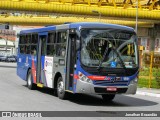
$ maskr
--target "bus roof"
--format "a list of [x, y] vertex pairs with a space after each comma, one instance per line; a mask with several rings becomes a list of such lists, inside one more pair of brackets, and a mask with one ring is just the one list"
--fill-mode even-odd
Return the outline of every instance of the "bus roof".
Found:
[[71, 23], [59, 25], [54, 26], [50, 26], [39, 28], [33, 29], [23, 30], [19, 33], [21, 34], [32, 33], [39, 33], [44, 32], [51, 31], [55, 30], [69, 28], [67, 29], [72, 28], [80, 29], [83, 28], [109, 28], [118, 29], [125, 30], [129, 31], [134, 32], [134, 29], [130, 27], [120, 25], [112, 24], [101, 23], [95, 22], [79, 22], [77, 23]]

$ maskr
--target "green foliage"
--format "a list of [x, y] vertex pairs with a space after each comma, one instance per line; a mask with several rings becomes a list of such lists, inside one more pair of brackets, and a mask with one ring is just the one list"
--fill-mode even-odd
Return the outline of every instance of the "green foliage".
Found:
[[[139, 75], [140, 77], [138, 82], [138, 86], [140, 87], [144, 87], [148, 88], [149, 86], [149, 77], [150, 69], [148, 66], [146, 69], [145, 67], [142, 71], [141, 69]], [[152, 68], [152, 77], [151, 84], [151, 88], [160, 88], [160, 68]]]
[[144, 69], [139, 72], [139, 76], [149, 76], [149, 69]]
[[[144, 68], [143, 70], [140, 70], [139, 76], [149, 76], [150, 70], [149, 66], [148, 68]], [[152, 68], [152, 75], [153, 77], [160, 76], [160, 68]]]
[[[138, 87], [144, 87], [148, 88], [149, 86], [149, 77], [147, 78], [139, 78], [138, 83]], [[160, 80], [159, 83], [156, 79], [152, 79], [151, 82], [151, 88], [160, 88]], [[160, 79], [160, 78], [159, 77], [159, 79]]]

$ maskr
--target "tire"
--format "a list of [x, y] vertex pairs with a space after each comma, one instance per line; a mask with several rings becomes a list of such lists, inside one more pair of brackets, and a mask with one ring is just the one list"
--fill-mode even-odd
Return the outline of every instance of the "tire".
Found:
[[60, 99], [66, 99], [68, 96], [66, 91], [65, 93], [64, 84], [62, 78], [63, 77], [59, 77], [57, 83], [57, 94]]
[[27, 87], [31, 90], [35, 89], [36, 87], [37, 86], [33, 83], [32, 78], [31, 70], [29, 70], [27, 76]]
[[103, 100], [107, 102], [111, 101], [115, 98], [115, 94], [103, 94], [102, 96]]

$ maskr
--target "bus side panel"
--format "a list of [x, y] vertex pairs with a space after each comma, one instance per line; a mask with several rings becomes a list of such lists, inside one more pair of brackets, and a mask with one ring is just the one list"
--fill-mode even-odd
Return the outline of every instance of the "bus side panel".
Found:
[[51, 57], [45, 56], [44, 65], [44, 74], [46, 82], [46, 86], [50, 88], [53, 88], [53, 81], [52, 77], [53, 69], [53, 57]]
[[26, 55], [20, 54], [18, 55], [17, 68], [17, 75], [24, 80], [26, 80], [26, 69], [25, 71], [26, 67], [25, 69], [26, 61]]
[[26, 55], [25, 58], [24, 68], [24, 72], [23, 77], [24, 75], [24, 80], [27, 80], [27, 77], [28, 73], [27, 75], [28, 71], [28, 70], [30, 67], [29, 60], [30, 62], [30, 55]]
[[[64, 85], [65, 87], [66, 79], [66, 71], [65, 58], [57, 57], [55, 56], [53, 59], [53, 65], [52, 65], [53, 67], [52, 71], [53, 69], [52, 73], [53, 79], [54, 80], [56, 74], [59, 73], [60, 73], [61, 76], [63, 80]], [[62, 62], [63, 63], [60, 62], [61, 60]]]

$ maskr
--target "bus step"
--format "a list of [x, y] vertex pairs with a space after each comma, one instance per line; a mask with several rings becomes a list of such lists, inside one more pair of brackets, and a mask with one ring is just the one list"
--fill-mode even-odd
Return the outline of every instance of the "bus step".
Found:
[[39, 83], [37, 83], [37, 87], [41, 87], [42, 89], [43, 85], [44, 84]]

